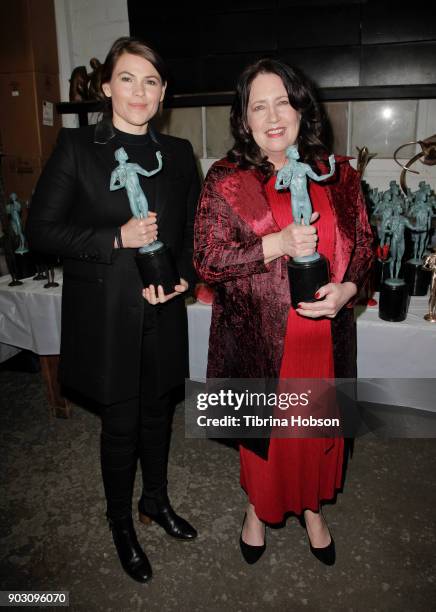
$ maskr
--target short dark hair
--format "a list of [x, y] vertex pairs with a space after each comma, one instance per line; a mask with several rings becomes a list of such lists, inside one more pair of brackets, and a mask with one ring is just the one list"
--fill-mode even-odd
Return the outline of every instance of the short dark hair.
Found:
[[259, 169], [268, 179], [274, 172], [274, 166], [262, 153], [252, 135], [247, 123], [247, 110], [252, 82], [260, 74], [270, 73], [278, 75], [281, 79], [287, 92], [291, 106], [301, 114], [300, 128], [296, 143], [300, 154], [300, 159], [310, 164], [316, 165], [317, 160], [326, 156], [327, 148], [323, 142], [324, 116], [315, 96], [314, 89], [308, 78], [299, 70], [275, 59], [265, 58], [247, 66], [238, 79], [235, 97], [232, 105], [230, 117], [231, 130], [234, 140], [233, 146], [227, 154], [228, 159], [244, 169]]
[[133, 37], [119, 37], [112, 45], [101, 68], [101, 78], [100, 82], [101, 96], [106, 104], [105, 112], [111, 112], [111, 99], [105, 96], [101, 86], [111, 80], [114, 68], [118, 60], [125, 52], [133, 55], [137, 55], [150, 62], [157, 71], [164, 85], [167, 83], [167, 68], [161, 56], [141, 39]]

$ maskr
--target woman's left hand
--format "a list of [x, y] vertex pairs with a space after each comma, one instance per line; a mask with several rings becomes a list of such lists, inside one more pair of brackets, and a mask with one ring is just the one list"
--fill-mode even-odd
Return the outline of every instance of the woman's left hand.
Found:
[[188, 283], [182, 277], [179, 284], [174, 286], [175, 292], [165, 295], [162, 286], [158, 284], [157, 291], [154, 285], [150, 285], [150, 286], [143, 289], [143, 296], [149, 304], [154, 305], [166, 302], [178, 295], [185, 292], [188, 288]]
[[297, 313], [303, 316], [311, 318], [316, 318], [323, 317], [334, 318], [344, 305], [348, 303], [351, 298], [357, 293], [357, 288], [355, 284], [351, 282], [346, 282], [342, 283], [329, 283], [321, 287], [315, 295], [318, 301], [310, 303], [306, 302], [301, 302], [296, 310]]

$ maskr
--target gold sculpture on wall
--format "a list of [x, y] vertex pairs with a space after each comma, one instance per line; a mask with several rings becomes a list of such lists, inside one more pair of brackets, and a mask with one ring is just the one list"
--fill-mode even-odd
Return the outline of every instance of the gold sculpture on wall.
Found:
[[357, 161], [357, 165], [356, 169], [362, 178], [366, 168], [371, 159], [378, 155], [375, 153], [370, 153], [368, 147], [364, 146], [360, 148], [356, 146], [358, 153]]
[[[393, 157], [396, 163], [403, 168], [400, 177], [400, 184], [403, 191], [407, 196], [406, 172], [411, 172], [417, 174], [421, 174], [416, 170], [412, 170], [410, 167], [419, 159], [425, 165], [436, 165], [436, 134], [435, 134], [423, 140], [409, 142], [402, 145], [395, 150]], [[412, 144], [417, 144], [421, 146], [421, 152], [415, 155], [403, 165], [398, 161], [396, 156], [401, 149]]]

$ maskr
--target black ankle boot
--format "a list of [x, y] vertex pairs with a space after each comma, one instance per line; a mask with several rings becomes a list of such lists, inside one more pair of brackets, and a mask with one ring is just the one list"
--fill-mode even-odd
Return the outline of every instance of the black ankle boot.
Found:
[[151, 512], [144, 497], [139, 500], [138, 505], [139, 521], [144, 524], [148, 524], [153, 521], [160, 525], [169, 535], [175, 538], [185, 540], [191, 540], [197, 537], [197, 532], [187, 521], [176, 514], [170, 504], [167, 494], [165, 492], [160, 498], [153, 499], [155, 510]]
[[133, 525], [132, 515], [113, 520], [108, 518], [109, 525], [122, 567], [129, 576], [139, 582], [144, 583], [150, 580], [152, 576], [152, 569], [147, 557], [139, 543]]

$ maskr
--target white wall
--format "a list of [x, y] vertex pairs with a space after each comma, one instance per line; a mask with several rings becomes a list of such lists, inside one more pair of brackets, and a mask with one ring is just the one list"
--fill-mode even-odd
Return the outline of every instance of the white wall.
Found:
[[85, 65], [89, 68], [89, 59], [94, 56], [102, 62], [115, 39], [121, 36], [129, 35], [129, 28], [127, 6], [126, 0], [66, 0], [70, 18], [73, 37], [72, 56], [74, 66]]
[[[117, 37], [129, 35], [129, 28], [127, 6], [127, 0], [55, 0], [55, 7], [59, 57], [61, 101], [69, 101], [69, 79], [74, 68], [84, 64], [90, 72], [89, 59], [96, 57], [103, 62], [110, 47]], [[69, 115], [63, 115], [63, 126], [73, 127], [77, 126], [77, 117]]]

